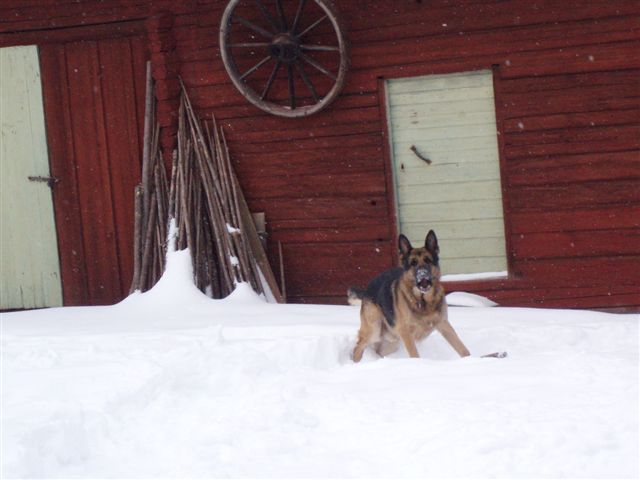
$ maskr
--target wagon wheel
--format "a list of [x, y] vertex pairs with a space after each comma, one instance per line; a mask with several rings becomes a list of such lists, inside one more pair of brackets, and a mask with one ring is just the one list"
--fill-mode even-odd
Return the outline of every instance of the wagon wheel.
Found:
[[222, 17], [220, 29], [220, 46], [223, 63], [234, 85], [247, 100], [264, 111], [283, 117], [303, 117], [318, 112], [330, 104], [338, 95], [344, 84], [349, 63], [347, 42], [341, 20], [330, 0], [300, 0], [296, 3], [292, 1], [275, 0], [275, 6], [268, 0], [230, 0]]

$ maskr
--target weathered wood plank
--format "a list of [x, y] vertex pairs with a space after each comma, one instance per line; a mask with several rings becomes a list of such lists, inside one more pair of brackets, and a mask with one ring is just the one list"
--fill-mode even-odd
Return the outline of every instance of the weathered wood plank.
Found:
[[380, 158], [382, 146], [367, 146], [356, 148], [329, 148], [308, 150], [302, 154], [298, 151], [291, 151], [257, 154], [235, 153], [234, 159], [236, 170], [242, 179], [252, 175], [276, 176], [289, 175], [319, 175], [328, 173], [341, 174], [368, 172], [375, 172], [383, 176], [383, 165]]
[[548, 75], [587, 72], [593, 72], [624, 69], [640, 68], [640, 57], [636, 53], [640, 47], [640, 40], [631, 41], [590, 45], [581, 47], [563, 48], [545, 51], [543, 55], [540, 51], [532, 52], [523, 52], [508, 56], [501, 64], [501, 72], [504, 78], [513, 78], [537, 75]]
[[251, 196], [258, 196], [263, 199], [282, 198], [295, 198], [310, 195], [317, 197], [363, 196], [368, 195], [378, 196], [383, 195], [386, 190], [384, 179], [379, 172], [342, 173], [338, 172], [313, 175], [289, 175], [267, 176], [259, 175], [243, 176], [242, 183], [243, 191], [251, 192]]
[[[557, 183], [575, 183], [587, 181], [617, 180], [637, 178], [640, 182], [640, 151], [623, 151], [611, 153], [590, 153], [579, 155], [563, 155], [537, 158], [533, 159], [526, 157], [521, 159], [509, 161], [507, 165], [507, 176], [509, 186], [546, 185]], [[616, 168], [609, 168], [612, 164]]]
[[136, 109], [141, 102], [135, 96], [135, 80], [133, 66], [134, 58], [129, 38], [102, 41], [98, 44], [98, 48], [102, 77], [101, 86], [104, 105], [106, 128], [106, 147], [108, 152], [114, 219], [116, 227], [116, 242], [118, 249], [118, 258], [120, 289], [120, 296], [124, 298], [128, 293], [130, 282], [133, 277], [133, 220], [134, 190], [140, 179], [141, 171], [140, 167], [141, 149], [139, 138]]
[[72, 127], [66, 58], [64, 45], [44, 45], [39, 48], [48, 145], [51, 170], [52, 175], [60, 180], [53, 192], [60, 260], [64, 305], [86, 305], [88, 301], [87, 288], [88, 281], [82, 230], [82, 224], [76, 164], [77, 160], [73, 142]]
[[522, 117], [510, 118], [504, 122], [504, 132], [508, 134], [545, 130], [560, 129], [582, 127], [595, 127], [619, 125], [634, 125], [640, 117], [640, 109], [631, 108], [631, 109], [573, 113], [563, 113], [551, 115], [542, 115], [531, 117]]
[[98, 62], [98, 47], [96, 42], [78, 42], [65, 46], [68, 77], [68, 87], [71, 91], [70, 104], [72, 126], [71, 135], [73, 136], [78, 184], [78, 193], [82, 222], [89, 297], [94, 304], [108, 304], [121, 297], [121, 289], [119, 275], [116, 228], [112, 200], [112, 189], [107, 149], [106, 126], [104, 122], [104, 101], [100, 85], [100, 66]]
[[581, 231], [563, 232], [521, 233], [513, 236], [512, 245], [515, 254], [519, 259], [566, 258], [601, 256], [640, 255], [640, 229], [615, 230]]
[[514, 263], [514, 269], [533, 282], [540, 281], [544, 283], [552, 281], [558, 286], [592, 286], [613, 285], [636, 286], [640, 284], [640, 256], [634, 255], [630, 256], [616, 256], [569, 258], [560, 258], [533, 260], [519, 260]]
[[525, 133], [518, 135], [507, 135], [506, 140], [505, 151], [508, 159], [539, 157], [549, 155], [580, 154], [636, 150], [640, 150], [640, 126], [634, 125], [624, 126], [581, 128], [570, 128], [545, 132], [541, 134], [537, 132]]
[[640, 191], [637, 180], [617, 180], [608, 182], [586, 182], [571, 184], [529, 186], [516, 189], [510, 191], [509, 200], [510, 205], [513, 210], [532, 210], [543, 211], [560, 207], [565, 208], [587, 208], [617, 204], [621, 208], [640, 203]]
[[512, 212], [509, 219], [512, 223], [512, 233], [517, 234], [523, 234], [549, 232], [567, 232], [585, 230], [595, 231], [600, 230], [623, 229], [636, 228], [640, 227], [640, 205], [628, 205], [625, 209], [618, 206], [600, 207], [590, 207], [582, 209], [553, 209], [543, 212]]
[[387, 218], [388, 213], [386, 209], [386, 198], [382, 196], [342, 197], [302, 197], [286, 199], [275, 199], [267, 200], [260, 198], [251, 198], [251, 191], [244, 191], [245, 195], [250, 199], [249, 203], [252, 211], [264, 211], [267, 215], [267, 222], [282, 220], [311, 220], [320, 218], [327, 219], [353, 218], [369, 216], [375, 218]]

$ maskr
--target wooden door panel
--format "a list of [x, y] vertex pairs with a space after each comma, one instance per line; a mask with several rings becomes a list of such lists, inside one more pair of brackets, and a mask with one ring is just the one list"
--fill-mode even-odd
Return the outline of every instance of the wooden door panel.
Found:
[[144, 93], [138, 85], [144, 85], [145, 64], [147, 55], [144, 38], [135, 36], [42, 46], [41, 51], [45, 104], [52, 169], [61, 180], [54, 196], [57, 217], [62, 217], [71, 229], [59, 229], [64, 296], [66, 305], [115, 303], [126, 296], [132, 278], [133, 206], [133, 191], [140, 178], [141, 136], [141, 107], [144, 103]]
[[[134, 190], [131, 186], [136, 184], [141, 177], [140, 152], [142, 147], [138, 139], [142, 137], [142, 130], [138, 130], [138, 113], [136, 107], [136, 89], [132, 54], [129, 40], [125, 38], [102, 41], [98, 46], [101, 72], [102, 97], [104, 108], [106, 150], [110, 159], [109, 170], [113, 209], [113, 222], [116, 232], [119, 274], [122, 279], [131, 279], [133, 275], [133, 251], [132, 246], [134, 213], [131, 207], [134, 203]], [[122, 295], [127, 294], [129, 285], [121, 281]]]
[[58, 237], [64, 305], [88, 305], [87, 272], [83, 240], [83, 233], [76, 175], [73, 135], [69, 134], [72, 130], [65, 50], [64, 45], [50, 44], [40, 47], [40, 60], [50, 162], [51, 170], [60, 181], [54, 188], [54, 205]]
[[71, 128], [69, 134], [73, 135], [81, 218], [83, 229], [83, 238], [90, 303], [101, 304], [111, 303], [120, 293], [120, 283], [114, 218], [111, 197], [112, 197], [106, 136], [98, 50], [96, 42], [78, 42], [66, 45], [67, 77], [70, 94]]
[[0, 49], [0, 123], [1, 127], [0, 160], [0, 310], [58, 306], [62, 304], [62, 298], [58, 251], [51, 191], [47, 183], [42, 181], [30, 181], [29, 177], [49, 178], [49, 169], [37, 46], [20, 46]]
[[[395, 186], [400, 231], [420, 246], [427, 231], [432, 228], [437, 232], [443, 246], [440, 254], [446, 273], [471, 273], [507, 270], [507, 263], [498, 144], [493, 91], [493, 72], [481, 71], [388, 80], [387, 92]], [[425, 163], [423, 156], [432, 160]]]

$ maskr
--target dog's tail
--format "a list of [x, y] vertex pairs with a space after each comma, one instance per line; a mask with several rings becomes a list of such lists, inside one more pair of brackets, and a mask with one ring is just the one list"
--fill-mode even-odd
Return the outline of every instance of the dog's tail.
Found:
[[350, 287], [347, 292], [348, 294], [348, 304], [355, 306], [361, 305], [362, 300], [365, 296], [365, 290], [361, 289], [357, 287]]

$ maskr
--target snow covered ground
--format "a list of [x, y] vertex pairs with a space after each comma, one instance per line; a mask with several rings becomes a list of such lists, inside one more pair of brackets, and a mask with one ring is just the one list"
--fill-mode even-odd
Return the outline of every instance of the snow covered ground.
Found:
[[451, 322], [475, 356], [505, 349], [510, 355], [504, 359], [459, 358], [437, 333], [420, 344], [421, 359], [408, 359], [404, 349], [383, 360], [368, 351], [362, 363], [353, 365], [349, 357], [359, 323], [357, 307], [266, 304], [242, 284], [231, 297], [217, 302], [202, 295], [189, 283], [189, 258], [183, 251], [170, 256], [169, 271], [151, 292], [133, 295], [116, 306], [52, 309], [2, 315], [2, 477], [44, 478], [327, 477], [355, 478], [506, 477], [548, 477], [637, 478], [639, 474], [638, 316], [569, 311], [478, 307], [451, 307]]

